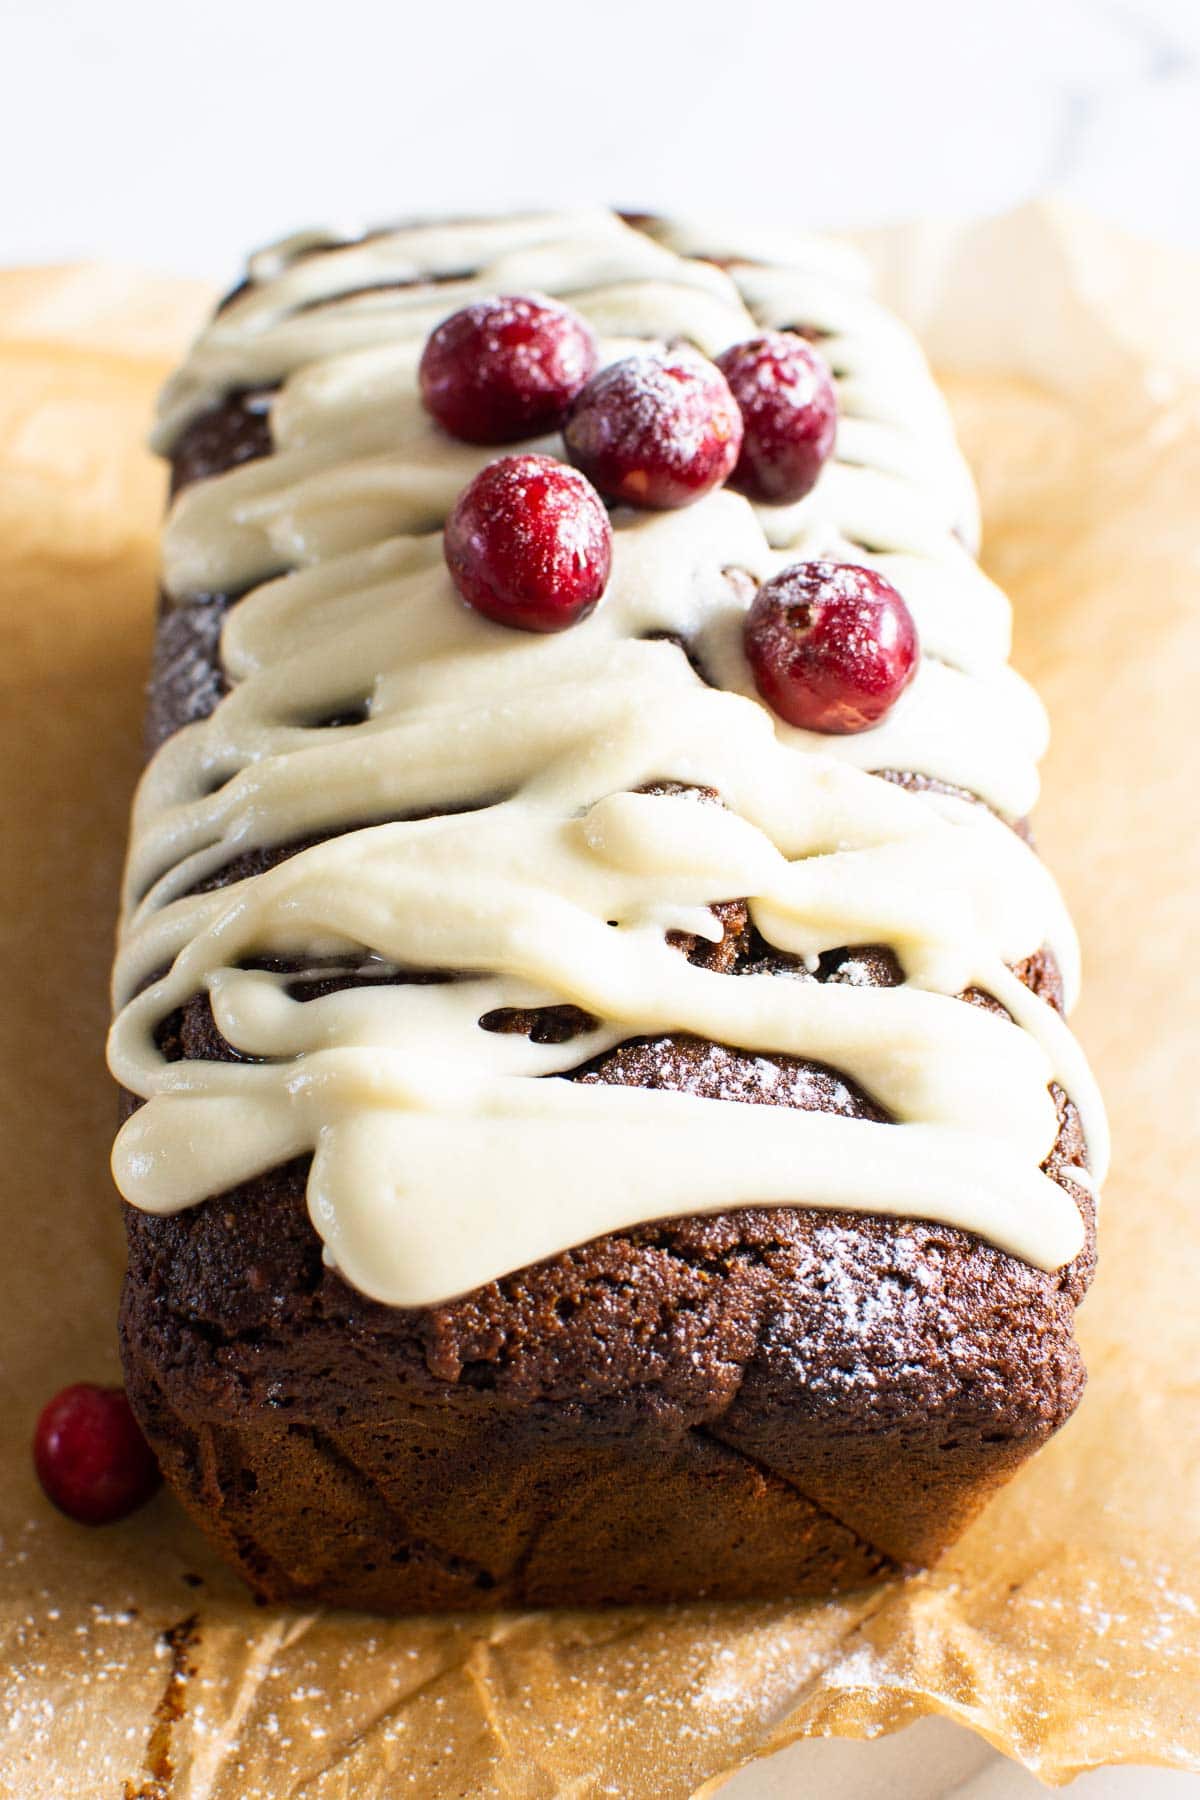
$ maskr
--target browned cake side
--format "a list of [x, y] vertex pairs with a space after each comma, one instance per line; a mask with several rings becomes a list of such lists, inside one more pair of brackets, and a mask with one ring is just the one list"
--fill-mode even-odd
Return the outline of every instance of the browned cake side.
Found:
[[[1092, 1273], [1091, 1207], [1083, 1189], [1071, 1188], [1088, 1220], [1088, 1246], [1072, 1266], [1049, 1275], [943, 1224], [787, 1208], [755, 1209], [647, 1226], [601, 1239], [440, 1307], [401, 1311], [370, 1301], [327, 1269], [305, 1207], [306, 1163], [301, 1161], [169, 1219], [125, 1209], [130, 1245], [121, 1334], [129, 1395], [175, 1489], [214, 1543], [260, 1594], [391, 1610], [829, 1592], [934, 1558], [1001, 1482], [1074, 1410], [1084, 1383], [1072, 1320]], [[628, 1043], [580, 1068], [576, 1079], [689, 1089], [699, 1095], [883, 1117], [868, 1096], [829, 1069], [678, 1037]], [[162, 611], [148, 718], [152, 745], [213, 709], [223, 690], [217, 639], [229, 596], [179, 596]], [[854, 946], [825, 956], [815, 977], [758, 939], [738, 901], [719, 909], [726, 932], [720, 946], [680, 939], [679, 951], [726, 971], [888, 986], [899, 974], [887, 949]], [[269, 450], [268, 424], [253, 395], [216, 408], [187, 431], [174, 460], [177, 486]], [[163, 1027], [167, 1055], [232, 1057], [199, 998]], [[570, 1007], [493, 1017], [489, 1025], [569, 1038], [582, 1022]], [[1047, 1169], [1064, 1182], [1084, 1155], [1074, 1109], [1060, 1097], [1060, 1133]], [[1022, 980], [1057, 1001], [1057, 973], [1046, 955], [1022, 965]], [[301, 847], [294, 844], [223, 872], [225, 882]]]

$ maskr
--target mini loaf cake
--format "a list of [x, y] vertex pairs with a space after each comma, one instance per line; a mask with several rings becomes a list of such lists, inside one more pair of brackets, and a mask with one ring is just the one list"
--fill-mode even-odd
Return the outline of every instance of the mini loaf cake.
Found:
[[1073, 930], [1026, 831], [1046, 729], [1039, 702], [1008, 667], [1009, 607], [977, 566], [975, 501], [944, 408], [914, 342], [870, 297], [851, 255], [797, 235], [738, 233], [590, 212], [294, 238], [257, 255], [164, 394], [156, 439], [174, 471], [149, 719], [151, 759], [134, 806], [109, 1059], [127, 1102], [113, 1161], [130, 1240], [121, 1329], [129, 1397], [174, 1489], [220, 1550], [262, 1596], [397, 1610], [829, 1592], [929, 1561], [1073, 1410], [1084, 1383], [1072, 1319], [1092, 1272], [1094, 1196], [1106, 1156], [1102, 1107], [1063, 1017], [1078, 984]]

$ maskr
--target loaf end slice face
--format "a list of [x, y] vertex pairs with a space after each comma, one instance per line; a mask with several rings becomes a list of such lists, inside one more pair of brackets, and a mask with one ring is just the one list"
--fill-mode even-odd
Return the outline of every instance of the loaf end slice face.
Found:
[[1090, 1266], [1082, 1260], [1061, 1283], [947, 1227], [790, 1209], [748, 1210], [606, 1238], [426, 1313], [377, 1306], [325, 1269], [304, 1205], [304, 1166], [296, 1163], [248, 1188], [165, 1220], [129, 1211], [130, 1262], [121, 1322], [130, 1398], [184, 1504], [221, 1552], [261, 1595], [394, 1611], [835, 1592], [937, 1558], [1000, 1484], [1070, 1416], [1084, 1385], [1071, 1319]]

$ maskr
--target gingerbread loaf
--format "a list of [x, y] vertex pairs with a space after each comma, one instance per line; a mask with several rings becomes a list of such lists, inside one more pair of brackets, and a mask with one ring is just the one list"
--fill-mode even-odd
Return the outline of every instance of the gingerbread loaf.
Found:
[[[263, 1597], [394, 1610], [827, 1593], [929, 1562], [1074, 1409], [1084, 1382], [1072, 1321], [1091, 1275], [1104, 1116], [1064, 1017], [1079, 979], [1072, 928], [1025, 829], [1046, 729], [1038, 702], [1007, 666], [1009, 607], [977, 567], [974, 498], [941, 400], [914, 342], [870, 297], [854, 257], [799, 235], [738, 233], [592, 212], [294, 238], [257, 256], [164, 395], [157, 437], [174, 475], [149, 711], [150, 761], [134, 808], [109, 1060], [126, 1098], [114, 1162], [130, 1243], [121, 1325], [128, 1394], [174, 1490], [224, 1556]], [[875, 642], [800, 678], [795, 645], [850, 602], [912, 631], [901, 680], [846, 698]], [[825, 363], [836, 391], [836, 446], [810, 428]]]

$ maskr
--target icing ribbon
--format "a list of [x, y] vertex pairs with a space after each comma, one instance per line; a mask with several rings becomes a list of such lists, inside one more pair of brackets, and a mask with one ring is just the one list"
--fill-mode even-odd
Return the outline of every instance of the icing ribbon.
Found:
[[[1048, 944], [1074, 997], [1079, 952], [1057, 889], [1037, 857], [1002, 820], [1032, 806], [1047, 727], [1039, 702], [1008, 666], [1009, 606], [973, 561], [974, 500], [946, 413], [915, 343], [868, 295], [857, 266], [834, 247], [780, 233], [761, 246], [682, 225], [636, 230], [603, 212], [405, 228], [337, 249], [295, 239], [253, 259], [250, 285], [215, 318], [162, 398], [159, 446], [227, 392], [270, 386], [274, 454], [185, 489], [163, 534], [167, 594], [248, 591], [226, 615], [221, 653], [231, 690], [210, 716], [170, 737], [147, 769], [136, 800], [114, 987], [113, 1074], [145, 1102], [118, 1135], [113, 1170], [125, 1198], [149, 1211], [174, 1212], [310, 1151], [309, 1209], [330, 1261], [367, 1294], [399, 1306], [434, 1303], [600, 1234], [657, 1218], [744, 1205], [798, 1204], [931, 1218], [968, 1229], [1047, 1269], [1079, 1251], [1083, 1226], [1072, 1194], [1041, 1171], [1056, 1137], [1055, 1080], [1080, 1109], [1094, 1177], [1106, 1162], [1104, 1115], [1084, 1058], [1059, 1015], [1013, 977], [1010, 966]], [[450, 311], [483, 295], [533, 289], [568, 298], [596, 329], [605, 361], [639, 343], [689, 338], [710, 355], [768, 325], [817, 329], [840, 386], [838, 450], [811, 494], [794, 506], [756, 508], [727, 490], [674, 514], [615, 513], [613, 576], [594, 615], [552, 638], [505, 630], [460, 604], [441, 560], [440, 525], [464, 484], [494, 454], [445, 438], [420, 409], [414, 371], [426, 333]], [[825, 738], [784, 726], [758, 700], [740, 645], [749, 583], [814, 555], [874, 565], [905, 594], [923, 640], [919, 677], [882, 725], [857, 737]], [[688, 1033], [756, 1055], [769, 1086], [777, 1055], [815, 1060], [845, 1073], [890, 1115], [890, 1123], [560, 1078], [630, 1036]], [[687, 962], [665, 933], [717, 929], [710, 906], [737, 897], [768, 942], [802, 960], [845, 945], [890, 945], [905, 979], [890, 989], [715, 973]], [[164, 1060], [155, 1028], [196, 993], [208, 993], [217, 1027], [244, 1061]], [[479, 1025], [490, 1010], [566, 1004], [595, 1021], [570, 1042], [546, 1045]], [[302, 1000], [270, 960], [371, 970], [374, 979]], [[264, 872], [197, 892], [239, 855], [323, 837]], [[879, 781], [874, 769], [919, 772], [989, 803]], [[997, 997], [1010, 1020], [956, 1000], [971, 985]], [[430, 984], [385, 979], [415, 969], [453, 976]], [[324, 725], [356, 708], [362, 723]]]

